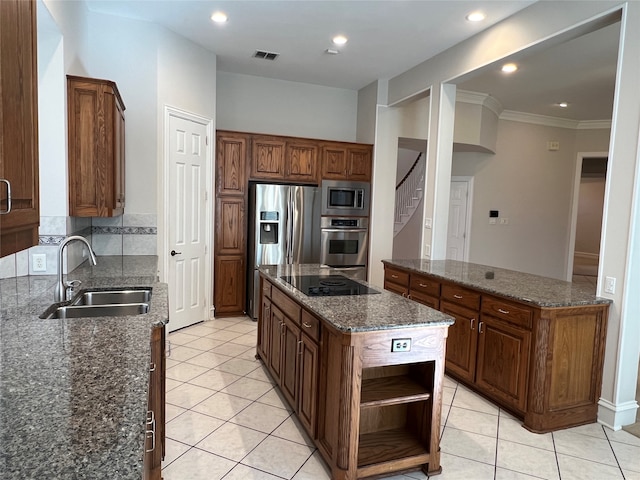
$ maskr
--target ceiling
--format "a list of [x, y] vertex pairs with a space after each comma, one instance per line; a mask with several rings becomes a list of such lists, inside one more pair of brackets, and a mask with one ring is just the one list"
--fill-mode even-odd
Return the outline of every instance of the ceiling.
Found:
[[[258, 1], [164, 0], [84, 0], [91, 11], [134, 18], [159, 24], [216, 53], [218, 71], [238, 73], [347, 89], [357, 90], [378, 79], [391, 78], [502, 20], [533, 3], [527, 0], [452, 1], [418, 0], [262, 0]], [[519, 71], [507, 77], [495, 65], [461, 79], [457, 88], [489, 94], [497, 99], [504, 109], [578, 120], [602, 120], [611, 118], [619, 29], [618, 23], [544, 50], [518, 56]], [[487, 14], [487, 19], [479, 24], [465, 21], [465, 15], [479, 9]], [[215, 25], [209, 18], [217, 10], [225, 11], [229, 18], [227, 24]], [[253, 58], [255, 50], [279, 53], [275, 61]], [[335, 34], [344, 34], [350, 39], [344, 47], [335, 47], [330, 40]], [[554, 105], [561, 101], [569, 101], [569, 108], [560, 110]], [[341, 52], [335, 56], [324, 52], [328, 49], [337, 49]]]
[[[216, 1], [208, 0], [85, 0], [91, 11], [151, 21], [164, 26], [215, 53], [218, 70], [347, 89], [357, 90], [378, 79], [391, 78], [498, 22], [533, 3], [529, 0], [474, 1], [394, 0], [309, 0]], [[337, 49], [330, 40], [337, 34], [345, 34], [349, 40], [336, 56], [325, 53], [328, 48]], [[482, 22], [474, 23], [466, 21], [465, 16], [474, 10], [482, 10], [488, 17]], [[229, 15], [227, 24], [216, 25], [209, 18], [218, 9]], [[256, 50], [280, 53], [275, 61], [252, 58]]]

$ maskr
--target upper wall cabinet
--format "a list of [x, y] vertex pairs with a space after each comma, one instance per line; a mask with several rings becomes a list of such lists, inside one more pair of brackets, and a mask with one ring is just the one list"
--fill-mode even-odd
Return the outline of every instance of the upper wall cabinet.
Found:
[[275, 180], [304, 183], [318, 184], [318, 142], [301, 139], [282, 137], [255, 135], [252, 140], [251, 171], [251, 178], [259, 180]]
[[217, 156], [216, 195], [244, 195], [247, 181], [246, 174], [246, 159], [248, 143], [248, 135], [225, 132], [217, 135], [217, 140], [216, 153]]
[[26, 249], [38, 243], [39, 205], [37, 116], [36, 5], [34, 1], [16, 0], [1, 0], [0, 5], [0, 225], [0, 257]]
[[371, 148], [367, 146], [352, 146], [340, 144], [330, 145], [324, 146], [322, 154], [322, 179], [347, 180], [362, 181], [369, 182], [371, 179]]
[[67, 76], [69, 156], [69, 193], [70, 215], [80, 217], [110, 217], [124, 214], [125, 198], [124, 182], [125, 174], [125, 133], [124, 104], [115, 83], [111, 81], [71, 76]]

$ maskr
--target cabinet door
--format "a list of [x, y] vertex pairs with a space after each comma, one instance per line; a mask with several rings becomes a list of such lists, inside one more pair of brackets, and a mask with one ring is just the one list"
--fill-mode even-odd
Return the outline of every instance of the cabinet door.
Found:
[[285, 173], [284, 166], [285, 140], [273, 137], [254, 137], [252, 143], [252, 151], [251, 174], [252, 178], [261, 179], [283, 179]]
[[318, 147], [316, 144], [293, 141], [289, 141], [286, 145], [286, 154], [285, 161], [286, 179], [291, 181], [310, 182], [316, 184], [318, 183], [317, 173]]
[[245, 262], [243, 256], [231, 256], [217, 256], [215, 262], [215, 311], [216, 315], [220, 315], [243, 314], [245, 305]]
[[350, 180], [370, 182], [371, 178], [371, 148], [348, 148], [348, 170], [347, 175]]
[[165, 381], [165, 363], [164, 352], [165, 326], [152, 328], [151, 345], [151, 362], [148, 401], [148, 410], [153, 413], [154, 422], [146, 425], [144, 472], [143, 479], [148, 480], [161, 480], [161, 463], [164, 456]]
[[125, 120], [123, 106], [116, 100], [115, 104], [114, 133], [114, 185], [113, 189], [114, 193], [114, 209], [120, 212], [119, 214], [124, 213], [125, 201]]
[[316, 419], [318, 388], [319, 354], [318, 345], [306, 335], [302, 333], [301, 338], [301, 351], [299, 357], [299, 367], [300, 377], [298, 395], [298, 417], [312, 439], [316, 437]]
[[342, 180], [346, 178], [347, 172], [347, 149], [343, 146], [336, 146], [326, 145], [322, 151], [322, 179], [333, 179]]
[[476, 365], [478, 312], [447, 302], [441, 300], [440, 309], [444, 313], [455, 317], [455, 323], [449, 327], [448, 334], [446, 352], [446, 368], [453, 373], [461, 378], [473, 382]]
[[217, 255], [243, 255], [245, 251], [245, 237], [244, 233], [246, 229], [244, 212], [245, 208], [244, 198], [223, 196], [217, 199], [216, 206], [216, 242], [215, 247]]
[[269, 351], [269, 345], [271, 321], [271, 301], [266, 297], [262, 295], [262, 307], [258, 321], [257, 342], [257, 349], [264, 359], [266, 358]]
[[280, 386], [285, 397], [294, 408], [297, 404], [298, 370], [298, 357], [301, 347], [300, 330], [296, 324], [289, 318], [285, 314], [284, 320], [282, 352], [281, 379]]
[[285, 323], [285, 317], [282, 311], [272, 304], [271, 309], [271, 322], [269, 336], [269, 345], [268, 366], [274, 378], [278, 384], [281, 384], [282, 370], [282, 353]]
[[244, 135], [219, 132], [217, 135], [216, 171], [217, 169], [216, 184], [217, 195], [244, 195], [246, 188], [247, 180], [246, 176], [247, 146], [248, 137]]
[[[0, 214], [0, 256], [5, 256], [38, 244], [39, 204], [37, 118], [36, 12], [36, 5], [34, 1], [4, 0], [0, 2], [0, 178], [10, 183], [11, 195], [11, 213]], [[4, 181], [0, 185], [0, 211], [7, 212], [9, 205], [8, 187]]]
[[478, 356], [476, 374], [476, 383], [479, 388], [495, 398], [524, 414], [526, 407], [526, 396], [531, 337], [531, 332], [514, 326], [491, 316], [482, 314], [479, 326], [479, 337]]
[[402, 296], [407, 296], [409, 292], [409, 289], [405, 286], [397, 284], [390, 282], [385, 279], [384, 285], [384, 289], [388, 290]]

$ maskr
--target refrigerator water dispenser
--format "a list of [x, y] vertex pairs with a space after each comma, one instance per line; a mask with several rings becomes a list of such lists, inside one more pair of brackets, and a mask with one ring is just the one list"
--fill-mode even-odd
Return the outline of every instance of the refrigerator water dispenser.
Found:
[[278, 244], [278, 223], [264, 223], [260, 222], [259, 243], [262, 244]]

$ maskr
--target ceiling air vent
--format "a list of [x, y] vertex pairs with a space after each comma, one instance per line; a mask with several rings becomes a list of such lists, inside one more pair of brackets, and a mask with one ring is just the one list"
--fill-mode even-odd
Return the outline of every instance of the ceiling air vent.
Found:
[[279, 55], [278, 53], [269, 52], [260, 50], [256, 50], [253, 56], [255, 58], [257, 58], [274, 61]]

